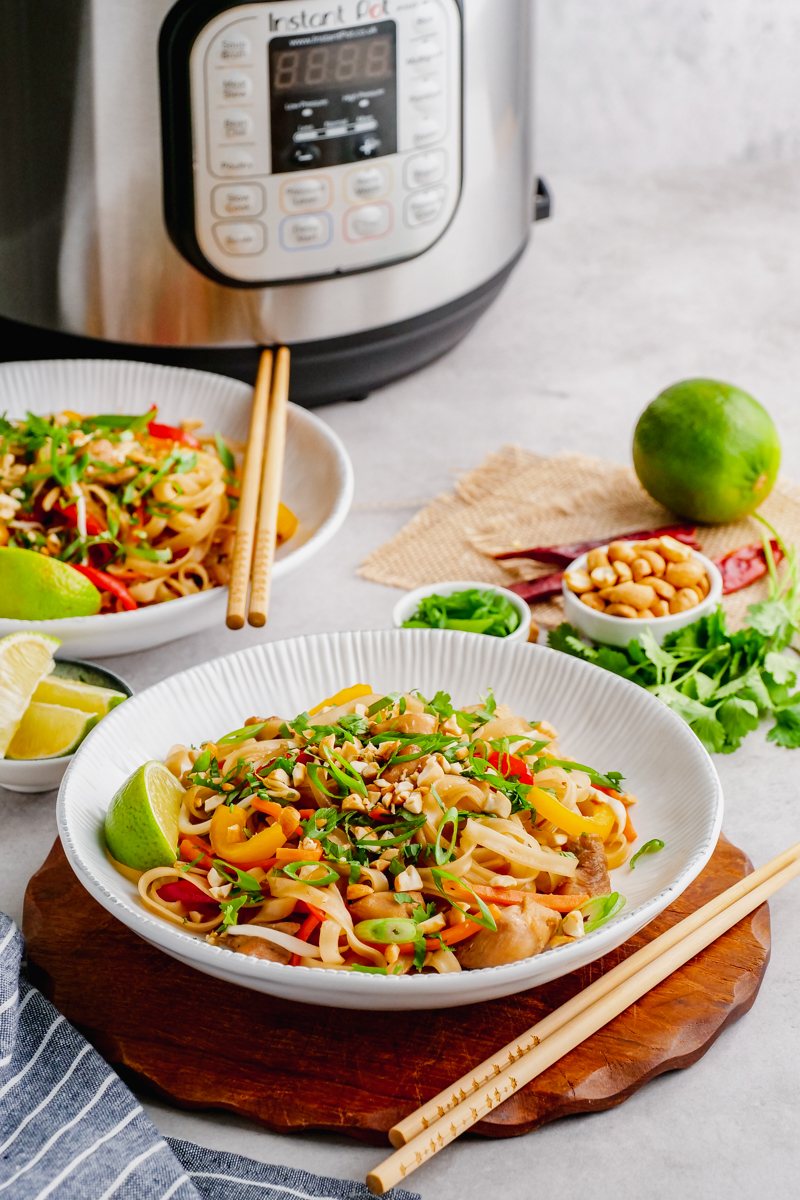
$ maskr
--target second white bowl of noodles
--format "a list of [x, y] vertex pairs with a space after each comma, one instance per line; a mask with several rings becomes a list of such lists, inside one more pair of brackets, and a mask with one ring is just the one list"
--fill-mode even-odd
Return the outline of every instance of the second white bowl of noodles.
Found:
[[[721, 826], [723, 803], [720, 783], [711, 759], [687, 724], [647, 692], [613, 674], [544, 647], [445, 631], [391, 631], [317, 635], [260, 645], [180, 673], [134, 696], [104, 719], [79, 750], [62, 783], [58, 800], [58, 829], [71, 866], [96, 900], [141, 937], [187, 965], [242, 986], [294, 1001], [368, 1010], [446, 1008], [513, 994], [571, 972], [620, 945], [667, 907], [701, 871], [713, 852]], [[559, 731], [561, 751], [600, 770], [620, 770], [639, 801], [634, 811], [639, 846], [656, 837], [664, 841], [664, 849], [612, 873], [612, 886], [627, 897], [627, 906], [616, 920], [577, 941], [504, 966], [452, 974], [393, 977], [285, 966], [230, 952], [153, 916], [142, 906], [136, 887], [117, 872], [104, 854], [103, 825], [109, 802], [122, 781], [145, 760], [163, 758], [173, 743], [198, 744], [239, 726], [254, 712], [293, 716], [356, 681], [368, 684], [377, 692], [418, 689], [427, 696], [443, 688], [459, 703], [471, 703], [491, 685], [498, 700], [529, 719], [548, 719]]]
[[[24, 417], [27, 410], [41, 416], [67, 409], [86, 415], [104, 413], [143, 413], [156, 405], [161, 423], [178, 425], [182, 419], [195, 418], [204, 421], [203, 431], [216, 432], [244, 443], [248, 434], [252, 389], [241, 381], [205, 372], [127, 361], [93, 360], [54, 360], [0, 364], [0, 412], [11, 418]], [[295, 405], [289, 406], [282, 500], [300, 519], [297, 534], [277, 551], [273, 577], [276, 581], [304, 563], [332, 538], [345, 519], [352, 500], [353, 472], [348, 454], [336, 434], [315, 415]], [[148, 649], [223, 623], [227, 604], [227, 588], [218, 587], [174, 600], [120, 613], [42, 621], [0, 619], [0, 636], [31, 629], [58, 637], [63, 642], [57, 656], [97, 658]]]

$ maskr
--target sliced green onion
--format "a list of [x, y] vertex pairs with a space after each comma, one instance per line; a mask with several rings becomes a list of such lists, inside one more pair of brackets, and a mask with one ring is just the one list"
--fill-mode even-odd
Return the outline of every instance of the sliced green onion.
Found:
[[636, 854], [634, 854], [630, 861], [630, 867], [633, 869], [637, 860], [643, 855], [648, 854], [655, 853], [663, 849], [665, 844], [662, 840], [656, 838], [649, 841], [642, 846]]

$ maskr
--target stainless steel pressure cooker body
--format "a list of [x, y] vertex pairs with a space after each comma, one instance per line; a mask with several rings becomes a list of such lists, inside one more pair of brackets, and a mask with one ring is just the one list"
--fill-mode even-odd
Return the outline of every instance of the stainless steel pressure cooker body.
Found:
[[266, 0], [235, 4], [211, 0], [4, 0], [0, 7], [0, 146], [0, 335], [3, 358], [77, 355], [130, 357], [199, 366], [251, 379], [262, 344], [286, 343], [293, 347], [293, 397], [304, 404], [361, 395], [424, 364], [456, 344], [497, 294], [527, 242], [536, 201], [531, 142], [531, 0]]

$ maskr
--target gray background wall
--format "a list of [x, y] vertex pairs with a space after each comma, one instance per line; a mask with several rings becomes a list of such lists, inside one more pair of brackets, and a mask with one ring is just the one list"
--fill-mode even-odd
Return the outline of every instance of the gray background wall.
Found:
[[774, 163], [800, 160], [800, 0], [538, 0], [537, 92], [538, 164], [539, 171], [605, 170], [640, 171], [746, 163]]

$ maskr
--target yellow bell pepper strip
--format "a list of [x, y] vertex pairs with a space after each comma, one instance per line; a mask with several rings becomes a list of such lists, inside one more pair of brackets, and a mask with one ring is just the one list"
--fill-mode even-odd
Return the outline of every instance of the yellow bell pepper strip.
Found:
[[550, 821], [572, 838], [577, 839], [582, 833], [595, 834], [604, 842], [613, 828], [616, 818], [614, 811], [608, 805], [600, 804], [594, 817], [587, 817], [562, 805], [557, 799], [535, 785], [528, 794], [527, 798], [534, 806], [538, 814]]
[[243, 809], [237, 806], [230, 808], [221, 804], [212, 815], [209, 836], [215, 855], [227, 862], [245, 869], [263, 865], [269, 860], [274, 859], [277, 849], [285, 844], [287, 839], [279, 822], [248, 839], [244, 835], [247, 815]]
[[277, 522], [277, 536], [278, 544], [282, 544], [292, 538], [298, 529], [298, 519], [292, 511], [282, 503], [279, 503]]
[[332, 697], [322, 701], [309, 711], [309, 715], [313, 716], [320, 712], [323, 708], [330, 707], [337, 707], [363, 696], [372, 695], [372, 688], [366, 685], [359, 684], [342, 690]]

